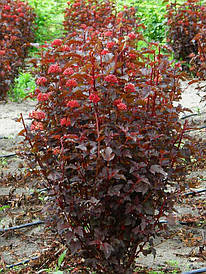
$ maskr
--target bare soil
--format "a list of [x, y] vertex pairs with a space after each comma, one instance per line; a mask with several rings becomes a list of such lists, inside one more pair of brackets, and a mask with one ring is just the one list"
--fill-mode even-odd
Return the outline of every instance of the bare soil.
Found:
[[[180, 196], [176, 205], [176, 212], [173, 216], [169, 218], [169, 224], [165, 225], [165, 230], [158, 235], [155, 240], [155, 245], [157, 253], [155, 259], [151, 254], [146, 257], [142, 255], [137, 258], [137, 266], [136, 273], [147, 273], [148, 268], [166, 273], [180, 273], [184, 271], [206, 267], [206, 192], [202, 193], [194, 196]], [[0, 211], [0, 229], [11, 227], [26, 223], [37, 221], [41, 218], [41, 211], [46, 195], [38, 192], [41, 185], [38, 180], [26, 180], [24, 176], [28, 168], [22, 159], [15, 155], [13, 156], [0, 158], [0, 207], [7, 205], [8, 207]], [[45, 225], [41, 225], [5, 232], [0, 232], [0, 268], [35, 257], [39, 257], [42, 253], [45, 258], [47, 252], [55, 242], [54, 233], [48, 232], [48, 237], [43, 236]], [[26, 101], [21, 103], [7, 102], [0, 102], [0, 155], [8, 155], [14, 153], [18, 149], [21, 138], [18, 134], [23, 128], [21, 123], [16, 122], [21, 112], [28, 126], [30, 122], [28, 115], [35, 107], [35, 101]], [[204, 94], [204, 91], [198, 96], [195, 83], [189, 87], [185, 81], [182, 85], [185, 89], [182, 99], [180, 103], [186, 107], [192, 109], [194, 115], [188, 118], [189, 122], [194, 124], [201, 129], [191, 132], [192, 135], [206, 141], [206, 108], [205, 103], [200, 103], [200, 100]], [[188, 192], [192, 190], [196, 191], [206, 188], [206, 169], [199, 169], [188, 173]], [[31, 273], [21, 267], [19, 268], [7, 268], [6, 273]], [[181, 118], [184, 123], [184, 116], [191, 114], [187, 110]], [[188, 224], [179, 224], [179, 220]], [[40, 270], [46, 266], [43, 264]], [[37, 270], [32, 273], [38, 273]]]

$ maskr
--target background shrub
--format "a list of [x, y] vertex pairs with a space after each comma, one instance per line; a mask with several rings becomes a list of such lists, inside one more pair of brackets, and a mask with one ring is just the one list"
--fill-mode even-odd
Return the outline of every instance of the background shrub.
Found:
[[80, 28], [88, 27], [92, 27], [95, 29], [107, 28], [108, 24], [111, 22], [112, 25], [114, 25], [115, 15], [113, 13], [115, 9], [115, 4], [110, 2], [109, 0], [104, 1], [90, 0], [85, 0], [83, 1], [75, 1], [74, 3], [70, 2], [68, 2], [68, 8], [66, 8], [65, 14], [64, 25], [65, 31], [68, 33], [75, 31]]
[[[202, 1], [194, 0], [189, 0], [180, 4], [176, 2], [172, 3], [167, 6], [167, 19], [168, 19], [167, 23], [168, 27], [167, 36], [167, 41], [171, 46], [174, 52], [174, 56], [178, 59], [186, 62], [186, 68], [190, 62], [192, 57], [197, 56], [200, 48], [198, 45], [198, 39], [193, 38], [200, 38], [199, 34], [201, 30], [205, 26], [206, 22], [206, 7], [200, 3]], [[201, 62], [200, 58], [196, 58], [196, 63], [192, 69], [197, 71], [198, 67]]]
[[136, 15], [141, 19], [141, 21], [145, 26], [144, 32], [144, 36], [150, 41], [154, 41], [165, 42], [166, 34], [165, 36], [166, 26], [166, 20], [165, 16], [166, 12], [166, 1], [159, 0], [155, 1], [154, 0], [146, 1], [129, 1], [131, 0], [123, 1], [119, 0], [117, 5], [121, 8], [125, 5], [134, 6], [136, 11]]
[[50, 41], [55, 38], [59, 38], [63, 35], [63, 31], [62, 22], [64, 18], [63, 12], [65, 9], [67, 5], [67, 1], [65, 0], [57, 0], [59, 1], [51, 0], [28, 0], [28, 2], [33, 9], [34, 9], [36, 16], [35, 23], [37, 26], [35, 33], [35, 42], [38, 43], [43, 43], [46, 41]]
[[0, 3], [0, 99], [5, 97], [14, 79], [18, 72], [19, 67], [23, 66], [23, 61], [27, 54], [30, 43], [28, 42], [32, 42], [34, 37], [33, 32], [33, 24], [35, 16], [28, 4], [18, 1], [5, 0], [1, 0]]

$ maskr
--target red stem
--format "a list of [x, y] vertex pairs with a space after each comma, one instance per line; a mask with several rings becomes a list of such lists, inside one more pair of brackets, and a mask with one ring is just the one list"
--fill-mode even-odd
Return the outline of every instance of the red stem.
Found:
[[100, 158], [100, 136], [99, 121], [97, 111], [95, 106], [94, 108], [95, 117], [96, 123], [96, 129], [98, 141], [98, 157], [97, 162]]
[[[184, 134], [187, 128], [188, 122], [188, 120], [186, 120], [183, 127], [180, 137], [181, 138], [177, 138], [173, 144], [173, 147], [178, 140], [179, 140], [178, 145], [178, 150], [179, 150], [183, 137]], [[171, 165], [172, 168], [174, 164], [177, 157], [176, 155], [172, 160]]]
[[[50, 186], [50, 182], [47, 177], [45, 171], [45, 169], [42, 163], [37, 154], [38, 153], [33, 152], [34, 155], [35, 158], [41, 169], [41, 172], [49, 184]], [[34, 147], [29, 136], [28, 131], [26, 127], [24, 119], [22, 113], [20, 113], [21, 118], [22, 122], [26, 135], [26, 141], [27, 139], [29, 143], [31, 148], [32, 148], [33, 151], [34, 151], [33, 149]]]
[[63, 138], [60, 139], [61, 145], [61, 157], [62, 155], [61, 160], [62, 160], [61, 163], [62, 177], [62, 182], [64, 179], [65, 172], [64, 165], [64, 161], [63, 157], [64, 149], [63, 142]]

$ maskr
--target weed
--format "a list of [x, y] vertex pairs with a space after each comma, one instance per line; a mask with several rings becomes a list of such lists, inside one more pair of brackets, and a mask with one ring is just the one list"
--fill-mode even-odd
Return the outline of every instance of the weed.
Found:
[[0, 206], [0, 211], [4, 211], [2, 210], [6, 209], [11, 207], [8, 205], [2, 205], [4, 206]]
[[34, 77], [32, 75], [30, 72], [25, 72], [23, 71], [19, 73], [18, 78], [17, 76], [14, 80], [14, 85], [12, 89], [10, 89], [9, 96], [12, 101], [19, 101], [25, 98], [28, 94], [33, 92], [34, 91], [36, 86]]
[[8, 160], [4, 158], [1, 158], [0, 161], [0, 167], [6, 167], [8, 164]]
[[[179, 268], [179, 265], [177, 261], [173, 260], [170, 260], [166, 262], [167, 265], [174, 268]], [[176, 271], [175, 269], [174, 271]]]

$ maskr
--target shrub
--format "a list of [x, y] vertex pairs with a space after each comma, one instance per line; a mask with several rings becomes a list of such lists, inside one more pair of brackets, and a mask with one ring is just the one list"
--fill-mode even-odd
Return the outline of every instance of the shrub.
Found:
[[30, 7], [26, 4], [20, 1], [5, 0], [1, 0], [0, 3], [0, 98], [4, 98], [6, 95], [14, 79], [18, 72], [19, 67], [21, 67], [24, 59], [25, 58], [30, 44], [29, 44], [33, 39], [33, 33], [32, 29], [35, 16]]
[[68, 8], [66, 8], [65, 12], [64, 27], [67, 33], [70, 33], [80, 28], [89, 27], [93, 27], [94, 29], [98, 29], [103, 27], [107, 27], [108, 23], [114, 24], [115, 16], [113, 13], [114, 11], [114, 3], [112, 3], [108, 0], [104, 1], [92, 0], [79, 0], [72, 3], [73, 2], [68, 2]]
[[[65, 15], [64, 26], [66, 33], [70, 33], [75, 32], [78, 28], [83, 30], [89, 27], [93, 30], [103, 31], [108, 29], [108, 30], [112, 31], [112, 36], [114, 35], [115, 29], [114, 30], [111, 28], [117, 25], [120, 33], [126, 32], [128, 34], [130, 31], [140, 27], [145, 28], [143, 24], [140, 24], [140, 19], [136, 16], [136, 12], [135, 8], [124, 7], [124, 10], [120, 11], [116, 17], [116, 11], [114, 2], [107, 0], [103, 1], [93, 0], [79, 0], [74, 3], [68, 2], [69, 7], [65, 11]], [[105, 34], [107, 36], [109, 36], [109, 33]], [[121, 21], [124, 24], [120, 24]], [[134, 18], [136, 19], [134, 22]]]
[[167, 20], [168, 18], [167, 25], [168, 25], [167, 38], [168, 43], [170, 44], [175, 54], [175, 57], [183, 61], [188, 65], [191, 59], [191, 56], [198, 54], [198, 43], [194, 38], [206, 24], [206, 7], [201, 4], [199, 0], [188, 0], [183, 3], [179, 4], [176, 1], [167, 6]]
[[[148, 254], [154, 251], [151, 238], [161, 227], [159, 219], [173, 209], [174, 197], [172, 191], [167, 189], [184, 174], [184, 160], [190, 151], [190, 145], [186, 151], [181, 141], [186, 137], [187, 122], [182, 126], [178, 120], [178, 115], [182, 110], [181, 106], [174, 107], [173, 102], [179, 100], [181, 95], [179, 81], [183, 76], [178, 66], [169, 61], [167, 56], [161, 54], [157, 44], [149, 44], [147, 48], [137, 51], [136, 47], [142, 37], [135, 19], [133, 9], [126, 9], [115, 15], [108, 25], [102, 20], [103, 27], [97, 20], [97, 29], [90, 19], [89, 26], [81, 26], [62, 40], [58, 39], [49, 44], [44, 45], [45, 50], [41, 54], [41, 64], [37, 82], [38, 87], [34, 94], [38, 101], [37, 109], [31, 113], [32, 123], [30, 128], [25, 128], [21, 133], [25, 138], [24, 145], [29, 142], [25, 155], [35, 173], [39, 172], [29, 155], [33, 155], [36, 162], [40, 167], [49, 196], [48, 203], [45, 209], [48, 215], [48, 224], [56, 229], [73, 255], [83, 259], [80, 263], [89, 266], [89, 270], [99, 273], [130, 273], [138, 253]], [[71, 24], [67, 22], [67, 27], [71, 29]], [[150, 247], [144, 248], [149, 241]], [[131, 16], [125, 17], [124, 12]], [[127, 17], [132, 24], [127, 23]], [[137, 26], [132, 31], [131, 26]]]
[[[195, 36], [194, 35], [193, 42], [196, 43], [198, 50], [197, 52], [194, 52], [189, 55], [190, 59], [190, 65], [191, 65], [190, 69], [192, 73], [198, 77], [198, 79], [205, 80], [206, 76], [206, 68], [205, 64], [206, 60], [206, 46], [205, 48], [206, 42], [206, 27], [204, 24], [202, 27], [196, 35]], [[205, 11], [206, 13], [206, 7], [204, 7]]]

